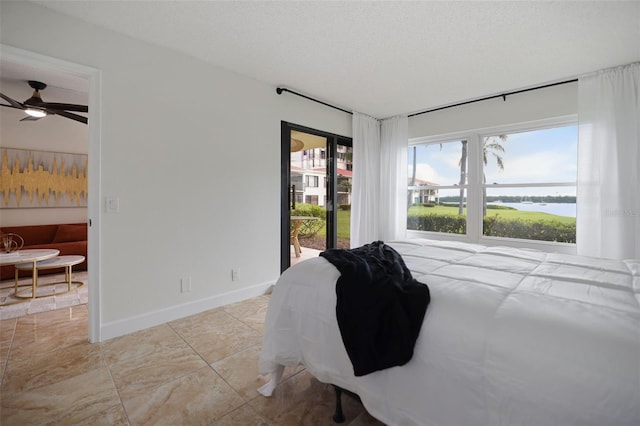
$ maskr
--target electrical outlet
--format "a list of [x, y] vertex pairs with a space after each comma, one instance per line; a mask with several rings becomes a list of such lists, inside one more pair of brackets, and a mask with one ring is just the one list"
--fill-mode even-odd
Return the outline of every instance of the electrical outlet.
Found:
[[181, 278], [181, 292], [183, 293], [192, 291], [191, 290], [191, 278], [189, 277], [183, 277], [185, 278]]
[[239, 269], [237, 268], [233, 268], [231, 272], [232, 281], [238, 281], [239, 279]]

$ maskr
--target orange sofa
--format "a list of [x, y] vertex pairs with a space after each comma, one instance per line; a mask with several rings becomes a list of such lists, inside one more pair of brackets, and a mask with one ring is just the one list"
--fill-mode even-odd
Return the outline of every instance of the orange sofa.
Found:
[[[77, 223], [73, 224], [62, 224], [21, 226], [7, 227], [0, 228], [0, 233], [13, 233], [18, 235], [23, 238], [24, 242], [22, 249], [57, 249], [60, 251], [59, 255], [81, 255], [85, 257], [85, 261], [82, 263], [73, 267], [73, 271], [87, 270], [87, 223]], [[12, 266], [2, 266], [0, 273], [0, 280], [13, 279], [15, 276], [15, 268]], [[61, 269], [42, 270], [39, 274], [58, 273], [63, 271], [62, 267]], [[32, 272], [26, 271], [20, 271], [20, 276], [30, 276]]]

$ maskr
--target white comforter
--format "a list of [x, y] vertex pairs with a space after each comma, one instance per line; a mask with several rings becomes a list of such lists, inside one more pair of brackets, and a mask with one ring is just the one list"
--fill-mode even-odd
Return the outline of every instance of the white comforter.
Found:
[[331, 263], [320, 257], [301, 262], [284, 272], [274, 288], [267, 313], [260, 371], [277, 375], [281, 367], [302, 364], [320, 381], [335, 384], [358, 394], [371, 415], [390, 425], [435, 425], [439, 426], [514, 425], [558, 426], [579, 425], [640, 425], [640, 260], [614, 261], [502, 247], [489, 247], [453, 242], [414, 239], [388, 243], [400, 253], [416, 279], [429, 285], [431, 298], [412, 360], [405, 365], [356, 378], [342, 342], [335, 315], [336, 298], [335, 283], [340, 274]]

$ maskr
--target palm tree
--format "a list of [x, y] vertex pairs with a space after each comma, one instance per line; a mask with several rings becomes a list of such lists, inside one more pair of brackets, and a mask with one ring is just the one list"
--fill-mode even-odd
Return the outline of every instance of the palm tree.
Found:
[[[488, 156], [490, 155], [494, 157], [500, 171], [504, 171], [504, 165], [502, 157], [500, 154], [505, 152], [505, 150], [501, 143], [507, 141], [507, 135], [494, 136], [486, 137], [483, 142], [483, 163], [486, 167], [488, 163]], [[459, 215], [463, 215], [464, 197], [464, 186], [466, 183], [467, 147], [467, 141], [463, 139], [462, 143], [460, 164], [460, 179], [459, 183], [460, 187]], [[487, 203], [486, 187], [483, 186], [483, 217], [486, 215]], [[486, 183], [486, 176], [483, 171], [483, 184]]]
[[459, 210], [458, 214], [462, 216], [463, 212], [465, 190], [464, 186], [466, 182], [466, 176], [467, 154], [467, 140], [461, 141], [462, 146], [461, 150], [460, 171], [460, 179], [459, 184], [460, 188], [459, 199], [460, 197], [459, 204]]
[[[483, 163], [486, 167], [488, 163], [488, 156], [489, 154], [494, 157], [499, 170], [500, 171], [504, 171], [504, 164], [502, 156], [500, 154], [505, 152], [505, 150], [501, 143], [507, 141], [507, 135], [499, 135], [497, 136], [492, 136], [484, 138], [483, 145]], [[486, 216], [487, 202], [486, 186], [483, 186], [483, 217]], [[486, 184], [486, 175], [483, 170], [483, 184]]]

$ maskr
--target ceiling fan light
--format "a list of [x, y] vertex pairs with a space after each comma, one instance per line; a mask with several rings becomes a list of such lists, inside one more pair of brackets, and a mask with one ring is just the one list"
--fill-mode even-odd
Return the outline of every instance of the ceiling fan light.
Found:
[[25, 110], [25, 113], [33, 117], [41, 118], [46, 116], [47, 114], [45, 111], [37, 109], [29, 108]]

